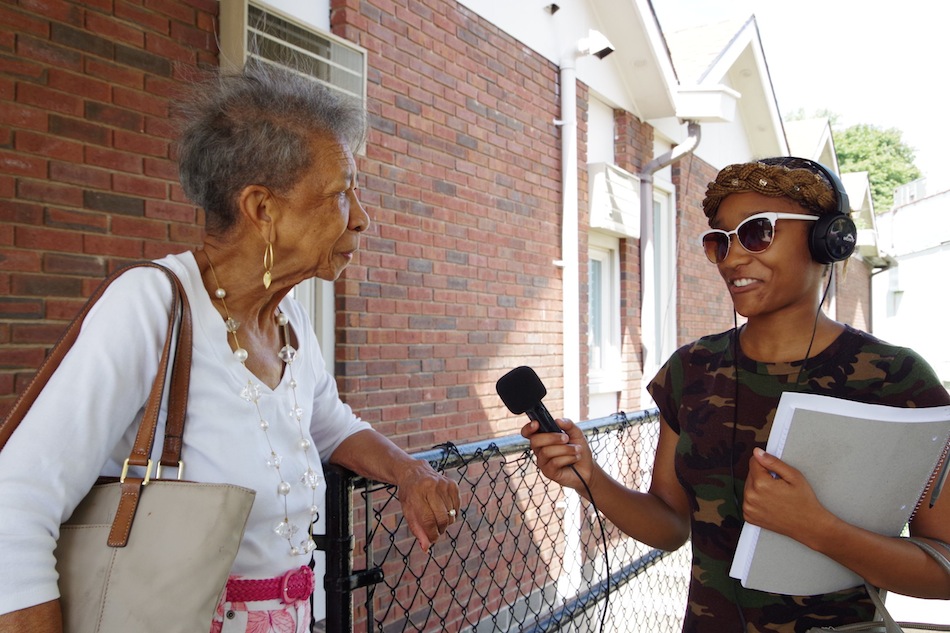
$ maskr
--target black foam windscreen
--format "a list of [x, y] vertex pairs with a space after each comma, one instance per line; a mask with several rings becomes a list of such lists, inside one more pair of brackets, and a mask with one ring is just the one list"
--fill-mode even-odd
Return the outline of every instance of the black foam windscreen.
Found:
[[508, 409], [515, 414], [521, 414], [538, 405], [547, 393], [545, 386], [532, 368], [525, 366], [520, 366], [510, 371], [499, 379], [496, 384], [496, 391]]

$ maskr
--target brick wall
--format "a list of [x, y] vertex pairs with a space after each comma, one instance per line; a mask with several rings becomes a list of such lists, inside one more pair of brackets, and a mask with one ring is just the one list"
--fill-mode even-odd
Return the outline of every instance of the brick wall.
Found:
[[169, 121], [169, 102], [180, 82], [181, 73], [200, 64], [217, 64], [212, 26], [218, 9], [214, 0], [160, 0], [146, 4], [118, 1], [73, 2], [48, 0], [41, 5], [5, 3], [0, 8], [0, 260], [0, 412], [5, 412], [68, 321], [103, 276], [126, 260], [152, 258], [191, 247], [200, 241], [200, 216], [181, 194], [171, 153], [173, 131]]
[[699, 244], [699, 235], [708, 228], [708, 222], [702, 210], [702, 203], [707, 185], [719, 171], [692, 154], [672, 166], [673, 180], [677, 187], [677, 226], [678, 270], [677, 274], [678, 294], [678, 344], [682, 345], [705, 335], [726, 330], [733, 326], [733, 309], [731, 300], [716, 267], [707, 260]]
[[[368, 91], [372, 130], [361, 169], [362, 198], [375, 222], [359, 260], [338, 290], [338, 311], [343, 327], [337, 350], [337, 371], [346, 400], [376, 427], [409, 449], [426, 448], [446, 440], [481, 438], [518, 429], [525, 421], [503, 409], [493, 384], [506, 371], [522, 363], [534, 367], [548, 388], [547, 408], [559, 412], [562, 400], [562, 306], [560, 270], [551, 263], [560, 258], [560, 150], [558, 68], [471, 12], [451, 2], [412, 3], [407, 7], [377, 0], [358, 3], [334, 2], [333, 24], [338, 33], [368, 49], [370, 73]], [[578, 84], [578, 134], [580, 163], [586, 162], [586, 89]], [[581, 223], [586, 223], [586, 173], [579, 176]], [[581, 281], [586, 294], [586, 244], [581, 244]]]
[[865, 331], [871, 331], [871, 305], [870, 301], [871, 283], [870, 268], [861, 259], [852, 258], [843, 263], [836, 264], [837, 289], [836, 294], [836, 320]]

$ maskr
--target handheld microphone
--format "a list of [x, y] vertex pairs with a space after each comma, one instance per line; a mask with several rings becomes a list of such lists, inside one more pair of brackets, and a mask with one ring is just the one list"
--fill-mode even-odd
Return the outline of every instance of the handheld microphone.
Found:
[[530, 420], [539, 422], [541, 432], [554, 433], [559, 433], [563, 432], [556, 423], [553, 417], [541, 401], [547, 393], [545, 386], [532, 368], [525, 366], [520, 366], [510, 371], [499, 379], [496, 384], [496, 391], [508, 409], [515, 414], [526, 413]]

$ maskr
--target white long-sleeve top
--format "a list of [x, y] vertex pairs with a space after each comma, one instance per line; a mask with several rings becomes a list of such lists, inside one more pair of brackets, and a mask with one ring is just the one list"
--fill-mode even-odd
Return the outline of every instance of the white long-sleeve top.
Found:
[[[116, 280], [87, 315], [79, 337], [0, 455], [0, 614], [59, 598], [53, 553], [60, 528], [100, 475], [117, 476], [128, 457], [159, 362], [171, 304], [171, 286], [165, 275], [155, 269], [135, 268]], [[189, 300], [195, 326], [188, 407], [183, 442], [184, 478], [194, 481], [232, 483], [258, 491], [232, 573], [251, 578], [274, 577], [309, 561], [310, 556], [292, 556], [288, 542], [273, 531], [284, 516], [284, 500], [276, 493], [280, 478], [267, 461], [270, 451], [255, 407], [238, 395], [249, 379], [262, 387], [260, 404], [275, 451], [282, 457], [283, 478], [294, 486], [287, 498], [291, 521], [301, 528], [296, 540], [305, 539], [312, 494], [298, 479], [307, 467], [297, 422], [288, 415], [293, 405], [289, 370], [274, 391], [259, 382], [232, 354], [225, 325], [204, 288], [193, 254], [188, 252], [158, 260], [179, 277]], [[334, 380], [326, 370], [309, 318], [298, 303], [288, 296], [280, 305], [297, 338], [297, 357], [292, 366], [297, 399], [314, 442], [308, 452], [311, 466], [322, 476], [317, 495], [320, 516], [314, 532], [324, 533], [325, 517], [321, 459], [327, 459], [346, 437], [370, 427], [339, 400]], [[157, 464], [162, 451], [164, 406], [152, 456]], [[322, 555], [317, 555], [317, 579], [322, 578]], [[318, 594], [314, 607], [322, 613], [322, 601]]]

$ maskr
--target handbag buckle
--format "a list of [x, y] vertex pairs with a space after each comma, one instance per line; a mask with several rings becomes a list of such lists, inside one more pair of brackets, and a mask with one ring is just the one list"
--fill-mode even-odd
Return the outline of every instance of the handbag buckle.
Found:
[[[145, 475], [142, 484], [143, 486], [148, 484], [151, 478], [151, 474], [153, 463], [150, 458], [147, 463]], [[128, 473], [129, 465], [129, 458], [126, 458], [124, 462], [120, 477], [120, 482], [124, 483]]]
[[[178, 467], [177, 480], [181, 481], [183, 478], [183, 471], [184, 465], [182, 460], [179, 460]], [[155, 470], [155, 479], [162, 479], [162, 465], [160, 461]]]

